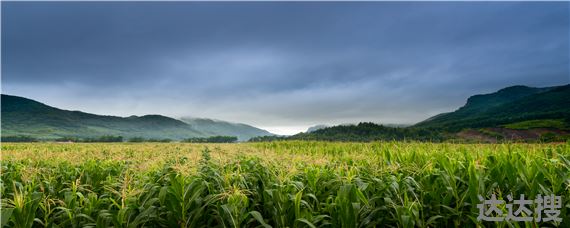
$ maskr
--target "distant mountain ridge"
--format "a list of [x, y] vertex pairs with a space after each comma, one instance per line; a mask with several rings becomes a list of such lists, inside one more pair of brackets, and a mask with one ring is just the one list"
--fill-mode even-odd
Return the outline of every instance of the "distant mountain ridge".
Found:
[[538, 88], [523, 86], [513, 86], [505, 88], [493, 93], [470, 96], [467, 100], [466, 104], [455, 111], [436, 115], [414, 125], [405, 127], [397, 127], [363, 122], [356, 125], [338, 125], [298, 134], [285, 138], [260, 138], [256, 140], [312, 140], [335, 141], [363, 141], [386, 140], [405, 140], [442, 141], [453, 139], [493, 142], [500, 140], [561, 141], [570, 139], [570, 85]]
[[[250, 137], [261, 136], [271, 133], [247, 125], [243, 125], [248, 134], [235, 134], [230, 131], [202, 131], [207, 127], [207, 123], [196, 127], [183, 121], [160, 115], [149, 115], [124, 117], [97, 115], [78, 111], [71, 111], [55, 108], [33, 100], [16, 96], [1, 94], [1, 130], [2, 136], [14, 136], [21, 135], [45, 139], [54, 139], [64, 137], [77, 137], [81, 138], [98, 137], [106, 135], [122, 136], [126, 138], [140, 137], [145, 138], [182, 140], [187, 138], [216, 136], [222, 133], [226, 136], [235, 136], [242, 140], [246, 140]], [[241, 125], [235, 123], [236, 133]]]
[[246, 141], [253, 137], [264, 136], [269, 136], [273, 135], [273, 134], [265, 130], [254, 127], [246, 124], [238, 123], [234, 123], [225, 121], [209, 119], [205, 118], [198, 118], [184, 117], [179, 119], [192, 126], [196, 130], [207, 134], [216, 135], [221, 135], [234, 136], [238, 137], [238, 141]]
[[475, 95], [468, 98], [465, 105], [452, 112], [437, 115], [411, 126], [394, 126], [365, 123], [331, 126], [287, 137], [274, 135], [266, 131], [248, 125], [201, 118], [183, 118], [179, 120], [159, 115], [153, 115], [122, 117], [97, 115], [76, 111], [61, 110], [36, 101], [16, 96], [2, 95], [2, 136], [16, 136], [21, 135], [49, 139], [68, 136], [75, 137], [95, 137], [105, 135], [118, 135], [126, 138], [135, 137], [178, 140], [188, 138], [214, 136], [218, 135], [235, 136], [244, 141], [254, 137], [256, 141], [293, 139], [304, 140], [354, 141], [392, 140], [427, 140], [441, 141], [451, 139], [480, 139], [490, 142], [502, 139], [559, 141], [569, 139], [570, 131], [570, 84], [552, 87], [538, 88], [523, 86], [512, 86], [487, 94]]
[[480, 95], [471, 96], [467, 101], [465, 105], [453, 112], [440, 114], [418, 123], [413, 127], [421, 127], [442, 128], [448, 130], [455, 131], [466, 128], [494, 127], [515, 122], [539, 119], [563, 119], [567, 121], [570, 119], [570, 85], [564, 85], [555, 87], [537, 88], [522, 86], [513, 86], [505, 88], [493, 93]]

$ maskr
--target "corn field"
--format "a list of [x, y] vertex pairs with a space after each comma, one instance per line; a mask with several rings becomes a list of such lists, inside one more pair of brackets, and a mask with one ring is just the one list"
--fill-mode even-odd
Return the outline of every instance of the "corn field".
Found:
[[[2, 205], [1, 216], [1, 227], [453, 227], [570, 227], [570, 144], [465, 144], [397, 142], [346, 143], [288, 141], [282, 142], [221, 144], [161, 143], [2, 143], [1, 194]], [[529, 196], [554, 194], [562, 197], [561, 222], [517, 222], [511, 221], [495, 222], [477, 221], [479, 212], [476, 206], [480, 201], [479, 194], [488, 200], [492, 193], [504, 200], [508, 194]], [[499, 207], [502, 212], [507, 213], [507, 208]]]

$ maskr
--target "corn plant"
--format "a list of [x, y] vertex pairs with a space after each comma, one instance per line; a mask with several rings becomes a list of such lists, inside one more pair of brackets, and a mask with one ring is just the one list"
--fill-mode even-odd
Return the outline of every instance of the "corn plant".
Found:
[[[121, 143], [58, 144], [48, 143], [2, 143], [1, 186], [1, 227], [270, 227], [566, 227], [570, 227], [570, 144], [468, 144], [397, 142], [345, 143], [302, 141], [226, 144], [152, 143], [129, 144]], [[509, 195], [533, 197], [539, 194], [562, 196], [562, 204], [559, 216], [563, 221], [495, 222], [479, 221], [477, 205], [482, 197], [487, 199], [493, 194], [503, 201]], [[500, 207], [503, 213], [509, 212], [505, 207]]]

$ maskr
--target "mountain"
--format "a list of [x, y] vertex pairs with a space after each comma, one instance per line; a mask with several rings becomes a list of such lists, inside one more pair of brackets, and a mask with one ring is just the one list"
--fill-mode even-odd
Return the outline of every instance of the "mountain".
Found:
[[554, 120], [562, 121], [566, 126], [570, 125], [570, 85], [541, 88], [535, 88], [523, 86], [513, 86], [502, 89], [494, 93], [481, 95], [476, 95], [469, 98], [464, 106], [453, 112], [440, 114], [414, 125], [414, 127], [431, 128], [440, 128], [451, 131], [458, 131], [462, 129], [469, 128], [498, 127], [523, 121]]
[[434, 141], [457, 140], [495, 142], [501, 140], [550, 141], [564, 141], [570, 139], [570, 84], [556, 87], [536, 88], [524, 86], [514, 86], [505, 88], [493, 93], [473, 96], [468, 99], [465, 105], [453, 112], [439, 114], [412, 126], [400, 127], [370, 123], [360, 123], [356, 125], [341, 125], [314, 130], [284, 138], [261, 138], [257, 140], [313, 140], [336, 141], [363, 141], [386, 140], [411, 140]]
[[[3, 137], [10, 136], [28, 136], [43, 139], [55, 139], [63, 137], [91, 138], [100, 137], [106, 135], [121, 136], [127, 139], [137, 137], [159, 139], [168, 139], [179, 140], [189, 138], [215, 136], [220, 131], [203, 131], [199, 129], [206, 129], [208, 124], [203, 122], [197, 128], [183, 121], [160, 115], [153, 115], [122, 117], [97, 115], [78, 111], [71, 111], [55, 108], [33, 100], [21, 97], [8, 95], [1, 95], [1, 132]], [[230, 134], [226, 136], [237, 136], [239, 135]]]
[[204, 118], [195, 118], [183, 117], [185, 118], [180, 118], [180, 120], [192, 126], [196, 130], [206, 134], [214, 135], [233, 136], [237, 136], [239, 141], [246, 141], [253, 137], [264, 136], [269, 136], [273, 135], [273, 134], [265, 130], [253, 127], [249, 125], [238, 123], [234, 123], [223, 121]]

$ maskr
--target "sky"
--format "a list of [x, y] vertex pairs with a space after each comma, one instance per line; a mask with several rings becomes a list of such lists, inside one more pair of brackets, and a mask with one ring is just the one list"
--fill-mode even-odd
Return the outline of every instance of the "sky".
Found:
[[160, 114], [172, 117], [203, 117], [249, 124], [280, 134], [293, 134], [318, 124], [330, 125], [363, 122], [413, 124], [439, 113], [452, 111], [463, 105], [468, 97], [475, 94], [489, 93], [511, 85], [550, 86], [570, 83], [570, 2], [274, 2], [2, 2], [1, 35], [2, 93], [27, 97], [58, 108], [108, 115], [128, 116], [133, 115]]

